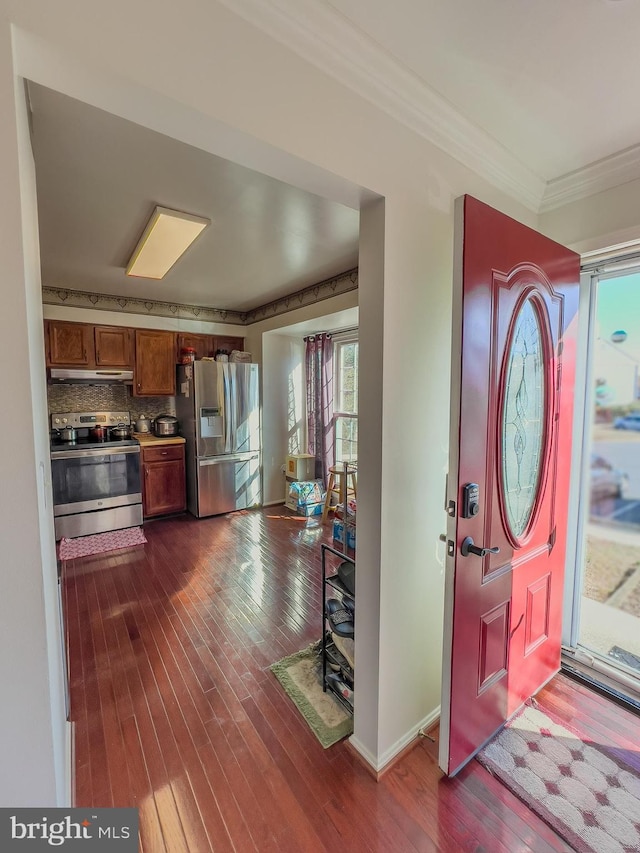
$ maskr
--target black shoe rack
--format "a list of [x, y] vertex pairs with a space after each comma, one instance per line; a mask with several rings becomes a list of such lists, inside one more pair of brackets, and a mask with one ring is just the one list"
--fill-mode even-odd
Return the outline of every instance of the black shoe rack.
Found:
[[331, 691], [348, 713], [353, 714], [354, 669], [336, 645], [334, 637], [339, 635], [348, 640], [355, 637], [355, 586], [350, 590], [340, 578], [341, 568], [349, 567], [354, 570], [353, 577], [355, 577], [355, 561], [329, 545], [321, 544], [322, 579], [322, 611], [323, 615], [322, 638], [322, 674], [323, 692]]

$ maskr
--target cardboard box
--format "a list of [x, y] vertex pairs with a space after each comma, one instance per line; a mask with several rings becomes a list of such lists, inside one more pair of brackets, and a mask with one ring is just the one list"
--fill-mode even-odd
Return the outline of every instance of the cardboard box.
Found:
[[297, 511], [298, 507], [297, 500], [289, 494], [289, 490], [287, 487], [285, 498], [285, 506], [293, 511]]
[[[333, 539], [344, 546], [345, 527], [344, 522], [339, 520], [333, 520]], [[355, 550], [356, 544], [356, 532], [354, 527], [350, 525], [347, 525], [347, 547]]]
[[315, 477], [315, 457], [310, 454], [293, 454], [286, 457], [285, 473], [287, 477], [297, 480], [313, 480]]
[[326, 494], [324, 491], [322, 480], [301, 481], [295, 480], [288, 480], [289, 495], [296, 500], [298, 505], [302, 505], [323, 502]]
[[306, 517], [315, 516], [321, 515], [323, 510], [324, 502], [318, 502], [320, 503], [315, 503], [303, 505], [298, 505], [297, 510], [298, 514], [302, 515]]

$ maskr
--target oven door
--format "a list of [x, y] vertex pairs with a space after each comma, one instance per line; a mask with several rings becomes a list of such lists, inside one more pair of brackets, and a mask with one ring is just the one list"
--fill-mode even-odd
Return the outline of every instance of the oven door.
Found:
[[127, 447], [92, 450], [66, 450], [52, 453], [52, 476], [54, 515], [58, 516], [141, 503], [140, 446]]

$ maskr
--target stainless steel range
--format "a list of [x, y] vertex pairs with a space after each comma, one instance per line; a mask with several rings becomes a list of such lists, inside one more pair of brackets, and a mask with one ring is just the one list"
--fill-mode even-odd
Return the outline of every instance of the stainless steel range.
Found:
[[[140, 446], [138, 441], [127, 436], [131, 423], [129, 412], [58, 413], [51, 416], [51, 457], [55, 531], [57, 540], [63, 537], [74, 537], [124, 528], [141, 524], [143, 519], [141, 485]], [[100, 431], [92, 428], [103, 425], [102, 438], [95, 437]]]

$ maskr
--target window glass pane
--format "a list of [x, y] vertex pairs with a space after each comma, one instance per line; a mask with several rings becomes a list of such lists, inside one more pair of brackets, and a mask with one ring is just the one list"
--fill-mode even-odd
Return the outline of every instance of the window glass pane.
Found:
[[585, 558], [578, 642], [623, 670], [627, 688], [630, 675], [640, 679], [640, 273], [630, 273], [599, 281], [592, 334], [592, 402], [590, 438], [589, 480], [582, 494], [588, 507], [585, 528]]
[[348, 417], [340, 416], [336, 418], [335, 427], [335, 433], [336, 437], [335, 446], [335, 453], [336, 463], [357, 461], [357, 437], [358, 425], [357, 418], [353, 417]]
[[544, 426], [544, 384], [542, 335], [538, 315], [530, 299], [522, 305], [516, 320], [505, 373], [505, 391], [502, 428], [502, 462], [503, 488], [508, 521], [513, 535], [518, 538], [526, 531], [535, 503], [540, 475]]
[[358, 392], [358, 341], [342, 341], [335, 344], [334, 356], [335, 372], [334, 403], [334, 447], [336, 463], [357, 461], [357, 414]]
[[337, 344], [338, 351], [337, 390], [335, 410], [339, 412], [357, 414], [358, 372], [358, 342]]

